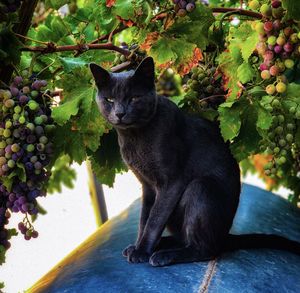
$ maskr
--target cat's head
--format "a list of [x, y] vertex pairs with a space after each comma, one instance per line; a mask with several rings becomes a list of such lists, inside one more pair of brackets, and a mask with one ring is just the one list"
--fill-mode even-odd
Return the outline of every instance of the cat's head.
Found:
[[147, 124], [155, 114], [156, 109], [157, 99], [154, 82], [155, 77], [154, 64], [153, 59], [147, 56], [141, 63], [135, 71], [132, 70], [127, 72], [119, 73], [111, 73], [94, 63], [90, 64], [90, 68], [95, 80], [98, 90], [97, 96], [96, 98], [100, 111], [107, 121], [115, 127], [124, 129], [129, 128], [137, 128]]

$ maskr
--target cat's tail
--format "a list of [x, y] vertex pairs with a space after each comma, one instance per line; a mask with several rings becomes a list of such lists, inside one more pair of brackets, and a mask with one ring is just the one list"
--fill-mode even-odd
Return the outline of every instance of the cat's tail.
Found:
[[237, 235], [229, 234], [226, 241], [225, 246], [225, 251], [232, 251], [240, 249], [254, 249], [265, 248], [283, 250], [291, 252], [300, 255], [300, 243], [292, 240], [290, 240], [281, 236], [270, 234], [272, 235], [262, 234], [247, 234]]

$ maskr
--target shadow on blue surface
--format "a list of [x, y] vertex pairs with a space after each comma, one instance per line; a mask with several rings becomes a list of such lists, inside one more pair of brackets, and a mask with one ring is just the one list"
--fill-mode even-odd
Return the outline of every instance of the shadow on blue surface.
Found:
[[[123, 213], [106, 223], [53, 269], [33, 286], [28, 292], [59, 292], [86, 293], [100, 292], [113, 293], [117, 292], [144, 293], [156, 292], [171, 293], [212, 292], [229, 293], [287, 292], [300, 293], [300, 257], [287, 252], [263, 249], [250, 251], [242, 250], [225, 254], [215, 261], [177, 265], [155, 269], [148, 264], [128, 264], [120, 252], [129, 244], [135, 242], [140, 204], [139, 199]], [[284, 236], [300, 242], [300, 211], [281, 198], [259, 188], [244, 184], [238, 211], [231, 231], [236, 234], [255, 233], [272, 233]]]

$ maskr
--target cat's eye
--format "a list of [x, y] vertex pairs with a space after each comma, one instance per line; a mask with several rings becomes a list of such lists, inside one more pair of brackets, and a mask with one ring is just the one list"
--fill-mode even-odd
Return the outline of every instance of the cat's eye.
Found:
[[105, 97], [104, 99], [108, 102], [110, 103], [114, 103], [114, 100], [113, 99], [109, 97]]
[[129, 100], [132, 102], [138, 101], [136, 100], [140, 99], [136, 96], [133, 97]]

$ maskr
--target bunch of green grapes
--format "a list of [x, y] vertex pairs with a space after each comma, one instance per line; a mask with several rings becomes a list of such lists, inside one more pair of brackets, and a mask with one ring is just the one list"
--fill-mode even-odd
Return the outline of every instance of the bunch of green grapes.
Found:
[[200, 65], [193, 68], [191, 72], [187, 77], [187, 81], [183, 88], [184, 88], [185, 92], [185, 100], [191, 107], [195, 107], [199, 110], [209, 107], [213, 108], [217, 108], [219, 104], [224, 101], [224, 95], [226, 94], [222, 86], [222, 75], [217, 72], [216, 67], [212, 66], [206, 67]]

